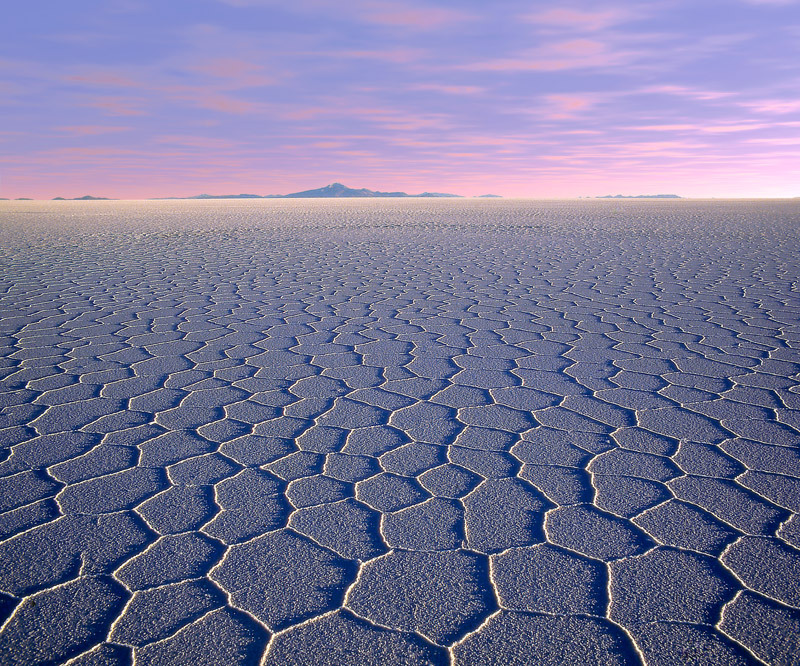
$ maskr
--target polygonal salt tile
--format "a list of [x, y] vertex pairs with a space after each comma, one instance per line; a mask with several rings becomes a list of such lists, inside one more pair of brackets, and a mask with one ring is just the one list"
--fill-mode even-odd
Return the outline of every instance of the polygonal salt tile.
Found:
[[52, 499], [46, 499], [0, 514], [0, 541], [31, 528], [54, 520], [61, 515], [57, 503]]
[[563, 398], [551, 394], [520, 386], [514, 386], [506, 388], [495, 388], [490, 391], [495, 403], [518, 410], [531, 412], [543, 409], [559, 404]]
[[304, 451], [297, 451], [286, 456], [264, 465], [264, 468], [285, 481], [291, 481], [298, 478], [315, 475], [321, 473], [323, 465], [325, 461], [325, 456], [320, 454]]
[[774, 421], [758, 420], [750, 418], [739, 418], [735, 419], [725, 419], [721, 422], [724, 427], [737, 435], [737, 436], [765, 444], [771, 444], [795, 447], [800, 445], [800, 434], [795, 429], [783, 424]]
[[458, 551], [428, 552], [395, 551], [363, 565], [358, 581], [349, 592], [347, 606], [360, 615], [378, 624], [400, 630], [416, 632], [441, 645], [448, 644], [479, 625], [481, 620], [497, 607], [492, 596], [486, 563], [483, 559], [475, 555]]
[[492, 552], [515, 546], [530, 545], [544, 540], [542, 525], [547, 505], [529, 485], [517, 479], [487, 479], [462, 500], [465, 508], [466, 542], [471, 549], [481, 552]]
[[93, 648], [89, 651], [78, 656], [69, 661], [70, 666], [127, 666], [133, 662], [132, 649], [127, 646], [117, 645], [102, 643]]
[[401, 431], [389, 426], [373, 426], [369, 428], [357, 428], [348, 433], [346, 443], [342, 449], [342, 453], [353, 455], [378, 456], [399, 446], [408, 441]]
[[681, 408], [667, 408], [655, 410], [643, 410], [636, 413], [639, 425], [656, 433], [677, 439], [712, 444], [719, 443], [730, 437], [730, 433], [721, 427], [716, 421]]
[[138, 411], [149, 413], [153, 413], [176, 408], [187, 393], [183, 391], [165, 388], [160, 388], [145, 394], [134, 397], [129, 400], [129, 408]]
[[765, 497], [778, 506], [782, 507], [794, 512], [800, 512], [800, 478], [754, 471], [749, 471], [735, 479], [739, 484]]
[[569, 435], [563, 431], [543, 427], [539, 427], [530, 430], [523, 434], [521, 440], [515, 443], [511, 449], [511, 453], [522, 462], [538, 465], [556, 465], [570, 467], [583, 467], [590, 456], [586, 451], [576, 446], [570, 439]]
[[456, 446], [474, 449], [482, 451], [504, 451], [509, 450], [517, 439], [516, 433], [507, 432], [507, 431], [481, 427], [471, 426], [467, 426], [460, 431], [454, 442]]
[[772, 664], [790, 665], [800, 652], [800, 611], [783, 606], [748, 592], [743, 592], [725, 607], [719, 628], [734, 640], [743, 645], [765, 663]]
[[29, 664], [62, 663], [102, 641], [114, 619], [119, 615], [128, 594], [119, 583], [106, 577], [100, 578], [84, 577], [53, 589], [40, 592], [21, 603], [0, 633], [0, 653], [9, 659], [8, 663]]
[[139, 456], [135, 448], [124, 446], [110, 446], [100, 445], [83, 455], [51, 467], [48, 471], [55, 478], [66, 483], [74, 483], [106, 474], [112, 474], [135, 466]]
[[511, 477], [515, 476], [521, 467], [518, 461], [509, 454], [499, 451], [485, 451], [452, 445], [448, 449], [448, 457], [451, 462], [467, 469], [485, 478], [491, 478], [495, 479]]
[[500, 405], [491, 405], [463, 408], [458, 411], [458, 420], [467, 425], [517, 433], [527, 430], [537, 425], [535, 420], [529, 413]]
[[63, 512], [69, 514], [93, 514], [108, 513], [134, 507], [149, 497], [164, 489], [168, 486], [165, 472], [160, 469], [136, 467], [130, 469], [85, 481], [65, 487], [56, 498]]
[[379, 511], [395, 511], [425, 500], [427, 495], [415, 482], [408, 478], [386, 473], [382, 473], [356, 484], [356, 496], [358, 500]]
[[172, 430], [178, 430], [198, 428], [202, 426], [224, 418], [224, 412], [221, 407], [201, 406], [184, 406], [182, 403], [180, 406], [157, 413], [155, 419], [157, 423]]
[[207, 580], [193, 580], [168, 585], [153, 589], [137, 591], [125, 608], [120, 618], [115, 624], [109, 638], [113, 641], [139, 647], [168, 637], [184, 626], [191, 623], [211, 610], [225, 605], [226, 599], [220, 590]]
[[0, 513], [46, 498], [54, 497], [64, 485], [47, 477], [46, 473], [30, 471], [0, 478]]
[[344, 447], [348, 433], [348, 431], [343, 429], [318, 425], [314, 425], [303, 433], [296, 441], [297, 446], [302, 450], [311, 451], [319, 453], [329, 453], [338, 452]]
[[607, 475], [621, 475], [637, 477], [662, 482], [680, 475], [680, 472], [668, 458], [618, 448], [603, 453], [593, 458], [587, 467], [588, 471], [594, 474]]
[[200, 436], [190, 431], [170, 431], [140, 444], [139, 448], [141, 452], [140, 464], [149, 467], [163, 467], [190, 458], [212, 452], [217, 448], [215, 444]]
[[672, 498], [672, 495], [664, 485], [654, 481], [628, 476], [603, 475], [595, 474], [592, 478], [592, 483], [595, 489], [595, 496], [594, 503], [598, 508], [620, 516], [631, 517], [638, 514], [647, 509]]
[[249, 399], [234, 403], [225, 405], [224, 409], [227, 417], [252, 425], [279, 417], [281, 415], [280, 408], [264, 404], [261, 404], [253, 399]]
[[235, 476], [219, 482], [216, 486], [216, 501], [223, 509], [203, 528], [204, 532], [228, 544], [254, 537], [266, 531], [278, 528], [286, 524], [290, 508], [282, 493], [283, 485], [278, 479], [259, 470], [246, 469]]
[[287, 498], [295, 508], [299, 508], [339, 501], [353, 494], [353, 490], [351, 485], [323, 475], [315, 475], [297, 479], [290, 482], [285, 493]]
[[314, 423], [304, 418], [294, 418], [286, 416], [282, 416], [272, 420], [259, 423], [253, 428], [253, 432], [258, 435], [263, 436], [281, 438], [295, 438], [299, 436]]
[[219, 452], [245, 466], [260, 466], [265, 465], [287, 456], [296, 450], [294, 439], [271, 437], [265, 437], [249, 434], [224, 442], [219, 448]]
[[406, 550], [422, 550], [426, 551], [443, 550], [458, 548], [463, 539], [463, 509], [457, 501], [435, 497], [424, 502], [393, 513], [384, 513], [381, 522], [381, 532], [389, 546]]
[[274, 637], [264, 659], [265, 666], [296, 666], [313, 663], [319, 666], [339, 666], [350, 662], [356, 657], [353, 646], [358, 646], [359, 659], [372, 659], [376, 664], [405, 664], [409, 666], [424, 666], [447, 663], [447, 654], [445, 650], [434, 646], [411, 633], [388, 630], [368, 623], [343, 609], [292, 628]]
[[800, 551], [774, 538], [761, 538], [745, 536], [729, 546], [720, 559], [749, 588], [791, 606], [800, 607], [800, 585], [797, 574], [800, 569]]
[[611, 435], [621, 448], [655, 455], [672, 456], [678, 450], [678, 441], [664, 436], [656, 434], [638, 427], [617, 429]]
[[135, 663], [139, 666], [159, 666], [163, 664], [192, 663], [201, 663], [205, 666], [233, 666], [239, 664], [244, 666], [258, 662], [270, 635], [263, 628], [244, 614], [228, 608], [217, 610], [186, 626], [169, 638], [135, 650]]
[[487, 666], [560, 666], [564, 664], [602, 664], [606, 666], [633, 666], [639, 663], [627, 638], [619, 628], [601, 619], [581, 617], [556, 617], [503, 611], [490, 619], [480, 630], [468, 636], [453, 648], [456, 664], [479, 664]]
[[353, 483], [363, 480], [380, 473], [381, 469], [378, 463], [374, 458], [369, 456], [353, 455], [342, 453], [332, 453], [327, 455], [323, 471], [326, 475], [339, 480]]
[[100, 396], [100, 391], [99, 387], [95, 385], [78, 383], [66, 386], [65, 387], [46, 391], [33, 400], [34, 404], [48, 405], [49, 406], [62, 405], [74, 402], [81, 402]]
[[430, 397], [430, 402], [444, 405], [455, 409], [490, 404], [492, 399], [487, 390], [483, 389], [452, 384]]
[[724, 571], [715, 559], [695, 553], [659, 547], [646, 554], [610, 563], [610, 597], [609, 618], [625, 627], [633, 627], [649, 622], [668, 621], [701, 624], [713, 624], [722, 606], [738, 588], [731, 575]]
[[607, 604], [606, 583], [607, 577], [605, 567], [599, 563], [590, 561], [547, 544], [524, 548], [514, 548], [492, 557], [492, 577], [496, 586], [501, 605], [505, 609], [563, 615], [587, 614], [603, 616]]
[[732, 457], [744, 464], [747, 469], [786, 475], [800, 478], [800, 452], [795, 448], [790, 446], [788, 442], [778, 446], [737, 438], [733, 438], [721, 444], [719, 448]]
[[648, 550], [651, 546], [651, 540], [642, 532], [628, 522], [589, 505], [574, 505], [555, 509], [548, 512], [545, 522], [545, 530], [549, 541], [594, 558], [606, 560], [628, 557]]
[[676, 453], [672, 456], [672, 460], [687, 474], [694, 474], [700, 476], [712, 476], [722, 478], [733, 478], [745, 471], [744, 465], [729, 456], [718, 446], [687, 441], [681, 441]]
[[717, 518], [746, 533], [760, 535], [773, 533], [780, 523], [790, 515], [786, 510], [780, 509], [762, 498], [732, 481], [688, 475], [671, 480], [667, 484], [677, 498], [696, 505], [709, 512]]
[[179, 462], [168, 467], [167, 472], [170, 480], [173, 484], [193, 486], [210, 485], [236, 474], [241, 469], [229, 460], [216, 453], [195, 457]]
[[44, 413], [30, 421], [28, 425], [35, 428], [42, 435], [77, 430], [103, 416], [123, 410], [125, 406], [122, 401], [103, 398], [92, 398], [80, 401], [80, 407], [76, 408], [75, 404], [70, 403], [48, 407]]
[[144, 551], [131, 559], [114, 574], [129, 588], [135, 590], [159, 586], [205, 575], [219, 558], [223, 551], [223, 547], [202, 534], [192, 533], [186, 533], [178, 535], [170, 535], [161, 538]]
[[448, 463], [428, 470], [419, 476], [419, 481], [424, 488], [433, 495], [440, 497], [459, 498], [469, 493], [482, 480], [479, 476], [460, 466]]
[[559, 505], [575, 504], [593, 501], [594, 492], [589, 476], [585, 470], [566, 467], [543, 465], [530, 465], [526, 464], [519, 476], [530, 483], [553, 503]]
[[212, 489], [206, 487], [192, 486], [174, 486], [149, 499], [137, 507], [137, 511], [145, 519], [149, 526], [160, 534], [171, 534], [198, 529], [204, 524], [212, 519], [218, 509], [214, 501], [214, 495]]
[[202, 437], [211, 441], [220, 443], [232, 440], [250, 433], [251, 425], [229, 418], [225, 418], [202, 426], [198, 430], [198, 434]]
[[345, 559], [368, 560], [384, 552], [387, 548], [380, 539], [379, 524], [379, 514], [351, 499], [338, 502], [300, 509], [294, 512], [290, 518], [289, 526], [296, 531], [309, 537], [318, 543], [334, 551]]
[[181, 401], [181, 406], [187, 407], [191, 406], [193, 407], [216, 408], [234, 404], [247, 399], [250, 394], [244, 390], [236, 388], [232, 386], [220, 386], [216, 388], [210, 388], [202, 390], [193, 390]]
[[342, 428], [347, 430], [384, 424], [388, 418], [389, 412], [369, 405], [344, 398], [337, 398], [334, 402], [334, 406], [316, 419], [318, 425]]
[[446, 461], [445, 449], [434, 445], [417, 442], [411, 442], [381, 455], [379, 461], [382, 468], [389, 472], [406, 476], [415, 476]]
[[636, 421], [634, 413], [630, 410], [599, 400], [593, 396], [579, 395], [571, 395], [565, 397], [561, 403], [562, 406], [593, 420], [615, 428], [626, 427], [635, 425]]
[[559, 406], [547, 408], [536, 412], [536, 420], [543, 425], [548, 427], [565, 431], [571, 433], [575, 431], [580, 432], [599, 433], [603, 434], [610, 433], [613, 428], [605, 424], [568, 409]]
[[670, 500], [651, 509], [634, 518], [632, 522], [663, 544], [702, 552], [715, 556], [736, 537], [738, 533], [706, 512], [693, 505], [674, 499]]
[[648, 665], [659, 666], [672, 666], [677, 663], [722, 664], [729, 666], [747, 666], [752, 663], [752, 657], [741, 647], [726, 639], [712, 628], [681, 623], [659, 622], [639, 626], [634, 631], [634, 637], [639, 648], [643, 654]]
[[347, 585], [355, 576], [355, 566], [307, 539], [287, 530], [267, 534], [244, 544], [232, 546], [210, 576], [231, 595], [231, 601], [235, 606], [252, 614], [273, 630], [279, 630], [340, 606]]
[[444, 406], [431, 403], [417, 403], [417, 404], [392, 412], [389, 421], [390, 425], [401, 430], [414, 440], [434, 444], [447, 444], [460, 428], [454, 421], [456, 411]]

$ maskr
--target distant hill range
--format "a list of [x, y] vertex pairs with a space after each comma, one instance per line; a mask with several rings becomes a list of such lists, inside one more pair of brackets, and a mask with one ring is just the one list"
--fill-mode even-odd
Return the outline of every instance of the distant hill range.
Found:
[[364, 188], [357, 189], [348, 187], [340, 183], [334, 183], [324, 187], [281, 195], [259, 195], [253, 194], [219, 195], [202, 194], [190, 197], [172, 197], [176, 198], [197, 199], [252, 199], [275, 198], [358, 198], [415, 197], [463, 198], [459, 195], [446, 193], [426, 192], [419, 194], [408, 194], [404, 192], [387, 192], [375, 191]]
[[618, 194], [616, 195], [607, 195], [595, 197], [601, 199], [681, 199], [680, 195], [670, 194], [639, 195], [624, 195]]
[[112, 200], [106, 197], [98, 197], [90, 195], [83, 195], [85, 196], [68, 199], [63, 197], [57, 197], [53, 198], [54, 201], [59, 200], [63, 201], [64, 200], [81, 201], [104, 200]]

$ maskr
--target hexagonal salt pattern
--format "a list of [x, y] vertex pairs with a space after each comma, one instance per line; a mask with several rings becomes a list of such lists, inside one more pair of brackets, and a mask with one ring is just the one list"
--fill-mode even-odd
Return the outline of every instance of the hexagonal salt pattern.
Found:
[[800, 202], [571, 202], [388, 200], [384, 201], [6, 202], [0, 204], [0, 657], [2, 663], [207, 664], [791, 664], [800, 650], [800, 288]]

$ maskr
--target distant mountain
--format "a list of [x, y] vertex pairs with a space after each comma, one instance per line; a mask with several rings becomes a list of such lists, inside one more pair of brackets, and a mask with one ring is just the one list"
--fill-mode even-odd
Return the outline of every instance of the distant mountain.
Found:
[[200, 194], [195, 196], [187, 197], [189, 199], [254, 199], [265, 198], [260, 195], [252, 194], [221, 195]]
[[504, 198], [500, 195], [489, 194], [485, 194], [483, 195], [479, 195], [475, 198]]
[[375, 191], [364, 188], [356, 189], [348, 187], [340, 183], [333, 183], [324, 187], [315, 189], [292, 193], [283, 196], [283, 198], [362, 198], [393, 197], [459, 197], [460, 195], [441, 193], [426, 192], [416, 195], [410, 195], [404, 192], [387, 192]]
[[681, 199], [682, 197], [678, 195], [672, 194], [639, 195], [630, 196], [617, 194], [618, 195], [607, 195], [595, 197], [601, 199], [642, 199], [646, 198], [649, 199], [653, 198], [664, 199]]
[[356, 189], [348, 187], [340, 183], [333, 183], [324, 187], [282, 195], [270, 194], [265, 196], [253, 194], [219, 195], [202, 194], [188, 197], [167, 197], [167, 199], [245, 199], [290, 198], [357, 198], [400, 197], [424, 197], [461, 198], [461, 195], [432, 192], [410, 195], [404, 192], [387, 192], [375, 191], [364, 188]]
[[62, 197], [54, 197], [53, 200], [56, 201], [63, 201], [67, 200], [78, 201], [112, 200], [106, 197], [98, 197], [90, 195], [83, 195], [85, 196], [69, 199]]

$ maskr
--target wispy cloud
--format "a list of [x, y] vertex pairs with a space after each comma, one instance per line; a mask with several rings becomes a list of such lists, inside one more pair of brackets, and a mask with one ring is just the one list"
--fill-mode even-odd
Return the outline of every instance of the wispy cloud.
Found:
[[126, 126], [87, 125], [76, 125], [72, 126], [62, 126], [53, 128], [57, 131], [76, 136], [95, 136], [129, 131], [133, 128]]

